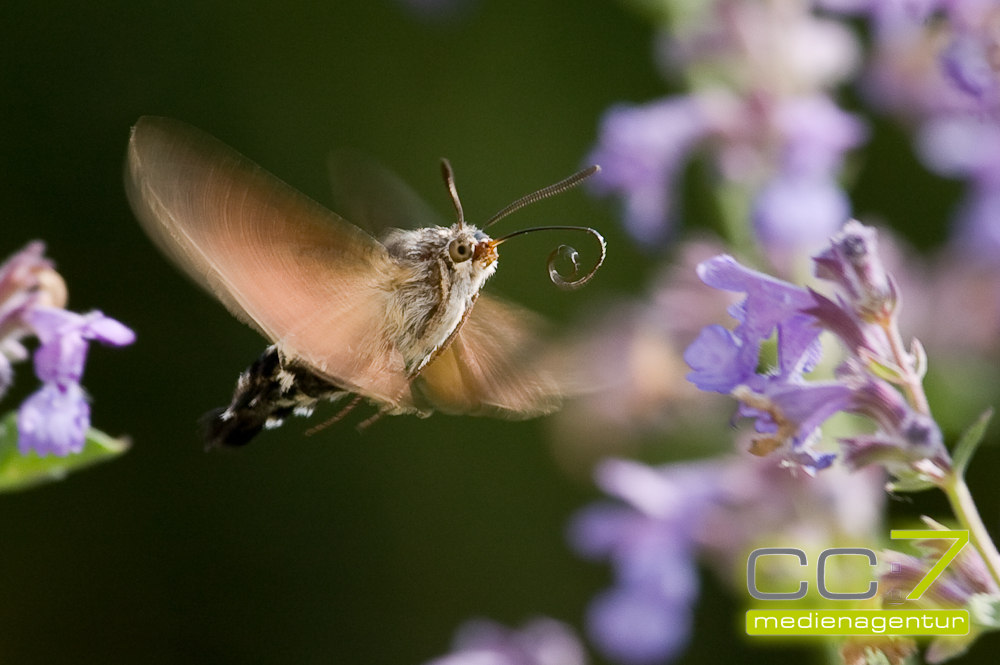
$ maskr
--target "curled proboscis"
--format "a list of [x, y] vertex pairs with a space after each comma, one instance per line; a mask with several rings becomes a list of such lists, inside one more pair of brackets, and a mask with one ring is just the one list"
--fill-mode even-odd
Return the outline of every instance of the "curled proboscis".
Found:
[[[516, 236], [539, 231], [569, 230], [589, 233], [598, 241], [600, 248], [600, 255], [594, 266], [582, 277], [578, 277], [580, 270], [579, 254], [576, 249], [568, 245], [562, 244], [550, 253], [546, 264], [551, 281], [558, 287], [565, 290], [573, 290], [581, 287], [591, 280], [603, 263], [606, 256], [606, 243], [602, 235], [593, 228], [573, 226], [546, 226], [520, 230], [493, 241], [498, 245], [507, 240]], [[572, 263], [573, 267], [572, 271], [567, 277], [561, 274], [555, 264], [560, 257]]]

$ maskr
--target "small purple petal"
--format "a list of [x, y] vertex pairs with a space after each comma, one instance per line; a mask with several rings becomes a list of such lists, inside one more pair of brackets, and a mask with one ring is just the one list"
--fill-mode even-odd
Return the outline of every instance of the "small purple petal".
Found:
[[741, 327], [746, 326], [748, 339], [762, 340], [770, 335], [777, 323], [794, 315], [813, 304], [811, 298], [806, 290], [760, 272], [744, 267], [729, 255], [721, 255], [699, 264], [697, 271], [703, 282], [717, 289], [748, 294], [745, 306], [746, 317]]
[[63, 386], [48, 383], [23, 402], [18, 413], [19, 450], [23, 455], [33, 450], [40, 456], [51, 454], [62, 456], [83, 451], [85, 436], [90, 423], [90, 407], [80, 386], [74, 382]]
[[598, 195], [619, 194], [624, 198], [627, 224], [631, 233], [642, 243], [655, 243], [665, 235], [671, 215], [674, 181], [690, 151], [710, 130], [699, 100], [692, 97], [674, 97], [641, 106], [619, 105], [607, 111], [601, 123], [599, 143], [587, 159], [588, 163], [601, 164], [602, 172], [591, 179], [591, 186]]
[[599, 464], [594, 474], [597, 484], [605, 493], [626, 501], [646, 515], [661, 519], [677, 518], [683, 513], [688, 496], [678, 484], [672, 482], [661, 472], [642, 463], [631, 460], [609, 459]]
[[857, 470], [872, 464], [888, 465], [897, 463], [902, 464], [912, 461], [899, 446], [897, 441], [881, 433], [870, 435], [860, 435], [852, 437], [837, 439], [842, 447], [844, 464], [853, 471]]
[[835, 303], [828, 298], [810, 289], [816, 304], [805, 312], [814, 317], [823, 327], [836, 335], [845, 345], [849, 349], [856, 353], [862, 349], [872, 349], [863, 331], [859, 322], [850, 312], [846, 303]]
[[851, 214], [850, 202], [846, 194], [832, 178], [779, 175], [758, 193], [752, 214], [753, 222], [759, 239], [767, 246], [783, 248], [806, 248], [818, 246], [841, 227]]
[[516, 639], [536, 665], [585, 665], [587, 658], [586, 652], [575, 632], [567, 625], [559, 621], [543, 617], [535, 619], [522, 627]]
[[941, 54], [941, 63], [944, 71], [952, 82], [960, 89], [977, 98], [981, 97], [997, 89], [997, 74], [991, 66], [983, 44], [971, 35], [958, 35]]
[[619, 584], [627, 587], [642, 588], [656, 593], [666, 601], [683, 604], [691, 603], [696, 599], [699, 589], [699, 582], [685, 534], [666, 525], [662, 525], [666, 528], [645, 528], [637, 538], [633, 538], [616, 558], [615, 567]]
[[[779, 328], [780, 367], [786, 372], [815, 362], [815, 350], [812, 345], [820, 331], [802, 311], [814, 305], [814, 301], [807, 290], [742, 266], [732, 256], [722, 255], [699, 264], [697, 274], [706, 284], [722, 290], [746, 293], [746, 298], [740, 311], [744, 318], [733, 332], [733, 343], [739, 347], [736, 360], [713, 376], [702, 361], [696, 369], [705, 373], [705, 385], [725, 386], [728, 381], [745, 382], [757, 367], [761, 342], [769, 337], [775, 328]], [[725, 350], [720, 332], [716, 331], [702, 341], [703, 348], [695, 351], [706, 354], [704, 360], [710, 359], [709, 352], [715, 352], [721, 359]], [[809, 352], [810, 358], [802, 359], [802, 354]]]
[[740, 345], [731, 332], [720, 325], [711, 325], [704, 328], [696, 339], [685, 351], [683, 355], [684, 360], [693, 371], [687, 374], [687, 379], [701, 390], [727, 394], [736, 386], [746, 381], [756, 367], [756, 360], [751, 367], [748, 363], [740, 363], [746, 358], [740, 355]]
[[796, 464], [811, 475], [815, 475], [817, 472], [830, 467], [837, 457], [835, 453], [817, 453], [809, 448], [805, 447], [788, 455], [788, 460]]
[[974, 186], [956, 214], [956, 235], [955, 242], [965, 254], [994, 265], [999, 262], [1000, 252], [1000, 185]]
[[76, 330], [82, 328], [87, 322], [82, 315], [59, 308], [43, 306], [33, 307], [25, 316], [25, 320], [32, 328], [39, 339], [43, 344], [48, 343], [67, 330]]
[[777, 109], [775, 121], [785, 140], [784, 153], [782, 157], [782, 170], [789, 178], [828, 179], [839, 166], [846, 151], [859, 145], [867, 138], [866, 127], [857, 117], [842, 110], [827, 97], [818, 95], [782, 102]]
[[45, 382], [79, 382], [83, 373], [89, 343], [82, 338], [77, 330], [72, 329], [64, 334], [57, 334], [39, 346], [34, 355], [35, 372], [39, 379]]
[[812, 382], [799, 385], [791, 384], [779, 387], [767, 395], [779, 408], [786, 419], [799, 424], [799, 433], [793, 446], [807, 437], [833, 414], [847, 409], [852, 404], [853, 392], [848, 386], [835, 382]]
[[87, 340], [94, 339], [109, 344], [119, 346], [133, 343], [135, 334], [121, 323], [96, 311], [84, 316], [53, 307], [38, 306], [26, 313], [25, 318], [35, 331], [42, 343], [34, 356], [36, 373], [41, 380], [48, 382], [78, 382], [83, 374], [88, 346]]
[[86, 337], [95, 339], [105, 344], [116, 346], [123, 346], [132, 344], [136, 338], [134, 331], [115, 319], [105, 316], [98, 310], [87, 315]]
[[588, 626], [593, 639], [610, 658], [628, 665], [641, 665], [664, 662], [677, 655], [687, 643], [691, 627], [691, 614], [687, 604], [671, 604], [656, 594], [638, 589], [617, 588], [601, 594], [592, 602], [588, 612]]
[[925, 123], [920, 129], [918, 137], [918, 150], [922, 161], [932, 170], [942, 175], [954, 177], [972, 177], [980, 183], [997, 183], [1000, 178], [1000, 126], [980, 118], [963, 116], [933, 119]]
[[577, 553], [586, 558], [593, 559], [606, 558], [614, 552], [619, 543], [630, 538], [630, 534], [636, 532], [646, 519], [631, 509], [618, 505], [601, 503], [588, 506], [576, 513], [570, 522], [567, 533], [570, 544]]
[[778, 333], [777, 346], [779, 367], [780, 371], [779, 376], [784, 379], [798, 379], [804, 374], [813, 370], [822, 358], [822, 347], [818, 339], [820, 331], [814, 319], [806, 313], [792, 316], [778, 324], [777, 329]]

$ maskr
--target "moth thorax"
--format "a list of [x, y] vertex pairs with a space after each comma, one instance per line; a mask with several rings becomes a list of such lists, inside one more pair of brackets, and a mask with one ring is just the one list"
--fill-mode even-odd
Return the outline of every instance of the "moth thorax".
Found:
[[396, 342], [409, 372], [421, 366], [450, 337], [464, 317], [488, 277], [496, 271], [496, 261], [492, 260], [488, 263], [478, 260], [454, 261], [449, 257], [448, 246], [459, 236], [454, 228], [437, 227], [408, 232], [397, 232], [387, 239], [386, 246], [397, 261], [409, 268], [409, 277], [395, 291], [389, 301], [386, 319], [390, 335]]

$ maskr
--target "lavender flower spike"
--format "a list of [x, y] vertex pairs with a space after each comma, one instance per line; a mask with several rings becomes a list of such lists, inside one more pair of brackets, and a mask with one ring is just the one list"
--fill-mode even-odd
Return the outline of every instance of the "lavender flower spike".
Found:
[[612, 660], [629, 665], [643, 665], [670, 661], [682, 652], [690, 637], [693, 607], [699, 591], [693, 539], [710, 499], [721, 492], [715, 482], [716, 462], [697, 463], [654, 469], [637, 462], [613, 459], [604, 461], [597, 469], [597, 480], [602, 490], [626, 504], [595, 504], [578, 513], [570, 526], [569, 537], [574, 548], [583, 556], [594, 559], [610, 559], [615, 569], [616, 586], [603, 592], [592, 601], [588, 610], [588, 630], [596, 645]]
[[[878, 463], [898, 478], [943, 474], [951, 466], [948, 454], [919, 384], [922, 373], [918, 342], [907, 352], [896, 327], [900, 300], [891, 276], [886, 272], [877, 251], [877, 233], [872, 229], [852, 220], [831, 238], [826, 249], [814, 257], [816, 276], [834, 283], [842, 291], [834, 300], [739, 266], [731, 256], [718, 256], [699, 265], [698, 272], [705, 283], [718, 289], [746, 292], [747, 298], [730, 312], [741, 323], [731, 332], [719, 326], [707, 326], [683, 356], [693, 370], [687, 377], [701, 389], [729, 393], [740, 402], [739, 415], [756, 419], [750, 452], [762, 457], [784, 447], [786, 460], [812, 473], [833, 463], [833, 454], [813, 452], [812, 445], [820, 439], [820, 426], [838, 411], [867, 416], [877, 427], [877, 432], [839, 440], [848, 466], [855, 468]], [[839, 337], [847, 353], [831, 381], [806, 381], [804, 375], [816, 366], [820, 352], [817, 337], [822, 328]], [[769, 372], [757, 373], [760, 344], [777, 329], [778, 366]], [[902, 386], [901, 393], [887, 379]]]
[[84, 392], [78, 383], [83, 373], [89, 339], [116, 346], [130, 345], [135, 339], [134, 333], [121, 323], [98, 312], [82, 315], [53, 307], [37, 306], [23, 316], [42, 343], [34, 354], [35, 373], [45, 384], [23, 403], [18, 413], [19, 450], [23, 455], [33, 450], [40, 455], [52, 454], [62, 456], [82, 451], [90, 421], [90, 409]]
[[679, 174], [688, 155], [701, 140], [707, 136], [711, 128], [701, 103], [696, 97], [671, 97], [641, 106], [619, 105], [607, 111], [601, 123], [599, 143], [587, 158], [589, 163], [600, 163], [603, 171], [592, 179], [592, 186], [599, 195], [621, 194], [624, 205], [624, 214], [629, 232], [643, 244], [652, 245], [663, 239], [669, 230], [675, 177]]
[[35, 373], [44, 384], [21, 405], [17, 418], [19, 451], [24, 454], [34, 451], [39, 455], [65, 456], [83, 450], [90, 423], [90, 406], [79, 382], [83, 374], [89, 340], [116, 346], [130, 345], [135, 339], [135, 333], [121, 323], [98, 312], [82, 315], [63, 309], [67, 299], [66, 285], [49, 260], [44, 257], [45, 244], [35, 241], [0, 265], [0, 398], [13, 379], [12, 363], [25, 360], [29, 354], [20, 340], [33, 334], [41, 342], [34, 354]]

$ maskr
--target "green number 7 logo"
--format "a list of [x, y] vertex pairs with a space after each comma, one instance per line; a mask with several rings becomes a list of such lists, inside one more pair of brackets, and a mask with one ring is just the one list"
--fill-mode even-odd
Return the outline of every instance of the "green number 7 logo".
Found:
[[937, 578], [955, 558], [969, 541], [969, 532], [964, 530], [892, 530], [890, 534], [891, 539], [956, 539], [952, 545], [930, 569], [927, 573], [908, 595], [906, 600], [918, 600]]

